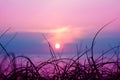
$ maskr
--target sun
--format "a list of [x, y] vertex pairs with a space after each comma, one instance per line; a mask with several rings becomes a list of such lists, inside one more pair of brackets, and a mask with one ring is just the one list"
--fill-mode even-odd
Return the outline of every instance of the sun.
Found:
[[60, 49], [60, 44], [58, 43], [56, 43], [55, 46], [56, 49]]

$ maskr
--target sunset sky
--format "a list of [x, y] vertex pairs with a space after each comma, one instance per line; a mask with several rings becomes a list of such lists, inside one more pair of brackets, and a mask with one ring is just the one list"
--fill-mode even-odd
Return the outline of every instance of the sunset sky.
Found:
[[120, 35], [119, 37], [120, 31], [120, 0], [0, 0], [0, 34], [2, 34], [7, 28], [11, 27], [11, 29], [0, 39], [2, 44], [4, 45], [13, 37], [16, 32], [18, 33], [14, 40], [6, 47], [8, 51], [23, 54], [29, 54], [33, 55], [44, 54], [48, 52], [49, 52], [48, 46], [45, 40], [42, 35], [43, 34], [44, 34], [51, 44], [54, 47], [56, 43], [60, 44], [61, 48], [63, 48], [65, 52], [70, 55], [73, 51], [75, 54], [75, 44], [80, 44], [82, 41], [83, 45], [90, 45], [92, 39], [96, 31], [102, 27], [105, 24], [113, 19], [117, 18], [117, 20], [112, 23], [103, 30], [100, 34], [97, 41], [99, 48], [103, 46], [105, 46], [101, 44], [106, 44], [106, 46], [110, 44], [114, 44], [119, 43], [120, 39]]

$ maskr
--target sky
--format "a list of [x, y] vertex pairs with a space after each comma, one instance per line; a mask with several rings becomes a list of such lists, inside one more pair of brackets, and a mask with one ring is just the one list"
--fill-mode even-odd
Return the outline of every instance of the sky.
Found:
[[1, 34], [7, 29], [10, 27], [12, 28], [1, 38], [0, 39], [2, 44], [4, 45], [14, 36], [16, 32], [18, 33], [14, 40], [6, 47], [8, 51], [23, 54], [37, 55], [47, 53], [49, 50], [48, 46], [45, 39], [44, 39], [42, 34], [45, 34], [44, 35], [54, 48], [55, 44], [58, 43], [62, 46], [60, 50], [54, 50], [60, 52], [63, 48], [68, 55], [70, 55], [74, 52], [75, 54], [75, 44], [79, 44], [82, 43], [85, 45], [90, 45], [92, 39], [97, 31], [98, 30], [105, 24], [114, 19], [117, 18], [117, 20], [112, 23], [105, 28], [100, 34], [97, 41], [98, 43], [99, 48], [103, 48], [103, 44], [107, 44], [106, 46], [108, 46], [108, 44], [114, 44], [118, 43], [120, 40], [120, 38], [118, 34], [120, 34], [120, 29], [119, 31], [120, 25], [120, 0], [0, 0], [0, 34]]

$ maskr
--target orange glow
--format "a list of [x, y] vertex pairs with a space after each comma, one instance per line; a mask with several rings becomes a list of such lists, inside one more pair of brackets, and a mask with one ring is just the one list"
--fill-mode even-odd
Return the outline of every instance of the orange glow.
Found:
[[56, 44], [53, 42], [58, 42], [62, 44], [63, 45], [67, 43], [70, 43], [76, 41], [74, 40], [82, 37], [83, 37], [83, 36], [82, 32], [80, 28], [76, 28], [68, 26], [64, 27], [58, 27], [60, 28], [50, 30], [51, 32], [49, 33], [53, 36], [49, 37], [49, 41], [53, 44]]
[[[44, 29], [46, 28], [40, 29], [33, 29], [29, 31], [28, 29], [28, 32], [36, 32], [43, 33], [47, 33], [47, 35], [45, 35], [50, 43], [55, 46], [53, 47], [56, 48], [55, 45], [56, 43], [54, 42], [59, 42], [61, 46], [62, 45], [66, 45], [65, 44], [73, 42], [78, 39], [83, 37], [84, 36], [83, 31], [85, 31], [82, 27], [78, 27], [68, 26], [63, 26], [55, 28]], [[45, 40], [44, 42], [46, 42]]]
[[55, 46], [56, 49], [59, 49], [60, 48], [60, 44], [58, 43], [56, 43]]

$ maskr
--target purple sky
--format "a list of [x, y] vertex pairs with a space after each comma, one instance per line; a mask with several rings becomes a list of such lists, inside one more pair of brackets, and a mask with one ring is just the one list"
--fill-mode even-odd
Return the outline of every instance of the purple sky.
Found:
[[[86, 41], [92, 38], [97, 30], [105, 24], [111, 20], [115, 18], [119, 18], [117, 20], [106, 28], [105, 28], [101, 34], [101, 38], [99, 39], [104, 39], [102, 38], [107, 37], [106, 42], [108, 38], [112, 39], [110, 41], [114, 40], [119, 41], [120, 37], [116, 35], [120, 33], [120, 29], [119, 31], [120, 25], [120, 4], [119, 6], [120, 0], [0, 0], [0, 30], [3, 31], [9, 27], [13, 27], [12, 28], [6, 35], [8, 39], [8, 40], [5, 40], [6, 38], [1, 39], [3, 43], [7, 42], [11, 37], [9, 36], [11, 35], [12, 36], [14, 32], [18, 32], [18, 34], [16, 38], [10, 46], [14, 46], [9, 50], [14, 51], [15, 46], [15, 50], [20, 52], [21, 53], [36, 53], [40, 52], [40, 51], [44, 53], [45, 50], [42, 49], [47, 45], [43, 46], [46, 43], [41, 35], [43, 32], [54, 47], [55, 42], [56, 43], [60, 43], [63, 48], [65, 48], [65, 45], [71, 44], [77, 43], [81, 41], [82, 40], [86, 40]], [[69, 45], [70, 49], [71, 49], [70, 45]]]

